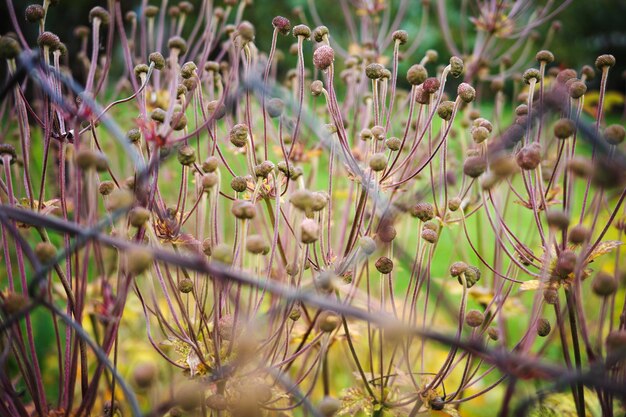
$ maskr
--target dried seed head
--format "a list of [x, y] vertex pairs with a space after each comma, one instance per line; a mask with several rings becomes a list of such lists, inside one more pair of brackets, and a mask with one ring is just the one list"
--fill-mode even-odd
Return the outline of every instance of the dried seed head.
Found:
[[536, 329], [537, 335], [541, 337], [545, 337], [548, 336], [551, 330], [551, 326], [549, 321], [547, 319], [543, 318], [539, 318], [537, 321], [536, 325]]
[[35, 247], [34, 251], [35, 255], [39, 261], [43, 264], [47, 264], [51, 262], [55, 259], [57, 251], [54, 245], [49, 242], [39, 242]]
[[237, 31], [241, 39], [246, 43], [254, 41], [255, 35], [255, 29], [253, 25], [248, 21], [243, 20], [237, 27]]
[[99, 193], [104, 196], [106, 196], [110, 194], [115, 188], [115, 184], [111, 181], [107, 181], [100, 182], [99, 189]]
[[156, 17], [159, 11], [159, 8], [156, 6], [152, 5], [148, 5], [144, 10], [144, 16], [148, 18], [152, 18]]
[[285, 108], [285, 105], [283, 100], [279, 98], [271, 98], [267, 103], [267, 108], [268, 115], [272, 118], [276, 118], [280, 117], [283, 113]]
[[499, 338], [499, 332], [497, 328], [493, 327], [489, 327], [487, 330], [487, 333], [490, 339], [494, 341], [497, 341]]
[[568, 119], [559, 119], [554, 126], [554, 132], [555, 136], [559, 139], [566, 139], [574, 135], [576, 129], [576, 125], [572, 120]]
[[117, 188], [110, 193], [106, 202], [106, 206], [108, 210], [113, 211], [121, 209], [125, 209], [129, 207], [133, 204], [134, 200], [134, 196], [129, 190]]
[[174, 402], [184, 411], [189, 412], [201, 406], [203, 399], [203, 393], [204, 391], [199, 383], [192, 381], [185, 381], [174, 395]]
[[160, 108], [155, 108], [151, 113], [150, 115], [151, 119], [157, 122], [162, 123], [165, 121], [166, 114], [165, 110], [164, 110]]
[[311, 94], [316, 97], [321, 95], [322, 94], [324, 90], [323, 84], [320, 80], [316, 80], [311, 83], [310, 90], [311, 88]]
[[132, 226], [137, 228], [141, 227], [149, 220], [150, 216], [150, 211], [143, 207], [138, 206], [133, 208], [129, 213], [129, 222]]
[[497, 77], [491, 81], [490, 87], [492, 91], [497, 92], [501, 91], [504, 89], [504, 85], [505, 81], [502, 77]]
[[254, 205], [250, 202], [246, 200], [236, 200], [233, 204], [232, 209], [231, 207], [231, 212], [236, 218], [244, 220], [252, 219], [256, 216], [256, 211]]
[[606, 343], [607, 354], [610, 355], [623, 352], [624, 348], [626, 345], [626, 330], [616, 330], [609, 333], [606, 338], [605, 345]]
[[341, 318], [336, 313], [329, 311], [322, 311], [318, 317], [317, 321], [319, 328], [322, 332], [331, 332], [338, 328], [341, 323]]
[[73, 33], [76, 38], [83, 39], [88, 37], [90, 32], [90, 28], [86, 26], [78, 26], [74, 29]]
[[603, 271], [599, 271], [596, 275], [593, 280], [592, 285], [592, 290], [597, 296], [605, 297], [613, 294], [617, 291], [618, 283], [614, 276], [610, 274]]
[[541, 145], [537, 142], [532, 142], [531, 144], [527, 145], [520, 149], [516, 155], [516, 160], [517, 164], [521, 169], [526, 170], [533, 170], [540, 164], [541, 160]]
[[152, 253], [149, 249], [144, 248], [140, 247], [136, 247], [129, 249], [125, 252], [126, 258], [126, 263], [128, 272], [133, 275], [139, 275], [148, 269], [152, 264], [154, 260]]
[[254, 169], [255, 175], [258, 177], [262, 178], [266, 178], [274, 171], [275, 165], [270, 161], [265, 160], [260, 164], [258, 164]]
[[134, 67], [134, 73], [137, 78], [141, 78], [139, 77], [143, 74], [147, 74], [149, 72], [149, 68], [148, 65], [144, 64], [139, 64]]
[[440, 118], [444, 120], [449, 121], [452, 117], [452, 116], [454, 109], [454, 102], [450, 101], [442, 101], [439, 105], [437, 109], [437, 113]]
[[215, 156], [208, 156], [202, 164], [202, 170], [206, 173], [211, 173], [216, 171], [219, 166], [219, 158]]
[[187, 1], [182, 1], [178, 3], [178, 7], [181, 13], [185, 14], [189, 14], [193, 12], [194, 8], [193, 4], [191, 2]]
[[110, 20], [110, 15], [108, 11], [102, 7], [98, 6], [96, 6], [90, 10], [89, 17], [90, 24], [91, 23], [95, 22], [96, 18], [100, 20], [102, 25], [108, 25]]
[[201, 181], [201, 185], [203, 190], [207, 191], [214, 187], [218, 183], [219, 179], [218, 175], [214, 172], [210, 172], [203, 175]]
[[155, 364], [151, 362], [144, 362], [139, 364], [134, 368], [132, 377], [135, 385], [141, 389], [145, 389], [151, 386], [157, 378], [158, 370]]
[[430, 97], [430, 93], [428, 93], [424, 90], [423, 85], [424, 84], [417, 86], [415, 92], [415, 99], [416, 103], [422, 104], [424, 105], [429, 103]]
[[462, 203], [462, 201], [460, 197], [454, 197], [450, 199], [448, 203], [448, 209], [453, 212], [457, 211], [460, 207]]
[[559, 277], [563, 278], [567, 278], [575, 269], [577, 261], [577, 254], [570, 250], [563, 250], [558, 256], [555, 268], [555, 272]]
[[247, 188], [247, 181], [245, 177], [240, 176], [236, 176], [231, 180], [231, 184], [230, 184], [232, 189], [237, 192], [244, 192]]
[[472, 102], [475, 99], [476, 93], [475, 89], [470, 85], [466, 83], [461, 83], [458, 88], [457, 91], [458, 96], [460, 97], [463, 102], [468, 103]]
[[292, 32], [295, 37], [301, 37], [305, 40], [309, 39], [311, 35], [311, 29], [307, 26], [303, 24], [299, 24], [294, 27]]
[[430, 77], [425, 80], [422, 85], [424, 92], [430, 95], [431, 94], [435, 93], [439, 90], [440, 86], [440, 80], [435, 77]]
[[336, 283], [338, 282], [338, 278], [336, 274], [331, 270], [323, 270], [315, 277], [314, 282], [316, 288], [320, 291], [324, 293], [329, 293], [336, 288]]
[[558, 230], [566, 230], [569, 226], [570, 221], [569, 216], [566, 212], [557, 210], [551, 210], [546, 213], [546, 218], [549, 226]]
[[586, 65], [582, 68], [581, 72], [586, 78], [586, 79], [591, 81], [592, 80], [595, 78], [595, 70], [590, 65]]
[[218, 100], [211, 100], [207, 105], [207, 111], [215, 120], [219, 120], [223, 118], [226, 114], [226, 108], [224, 104], [219, 102]]
[[421, 235], [421, 237], [425, 240], [430, 243], [434, 243], [436, 242], [438, 238], [438, 234], [437, 232], [430, 229], [423, 229]]
[[369, 165], [372, 170], [376, 172], [382, 171], [386, 168], [387, 164], [387, 157], [384, 153], [380, 152], [382, 153], [376, 153], [371, 156], [369, 161]]
[[387, 225], [381, 225], [378, 230], [377, 235], [380, 240], [385, 243], [388, 243], [394, 240], [397, 234], [397, 232], [394, 226], [390, 224], [385, 224]]
[[616, 61], [615, 57], [612, 55], [608, 54], [604, 54], [597, 57], [596, 62], [595, 60], [595, 65], [599, 70], [603, 70], [605, 68], [609, 68], [614, 66]]
[[179, 7], [177, 6], [170, 6], [168, 9], [168, 15], [172, 18], [178, 18], [180, 15], [181, 11]]
[[570, 97], [574, 99], [577, 99], [581, 97], [586, 93], [587, 89], [587, 87], [585, 83], [581, 81], [575, 81], [570, 84], [568, 89]]
[[329, 29], [325, 26], [322, 25], [315, 28], [312, 33], [313, 39], [317, 42], [321, 42], [323, 41], [325, 37], [329, 35]]
[[526, 84], [530, 84], [533, 79], [537, 82], [541, 79], [541, 76], [540, 71], [534, 68], [530, 68], [525, 71], [522, 76]]
[[472, 127], [471, 132], [472, 138], [475, 143], [481, 143], [488, 139], [489, 135], [489, 131], [487, 128], [480, 126], [476, 127]]
[[483, 174], [486, 168], [486, 161], [484, 157], [480, 156], [471, 156], [466, 158], [463, 165], [463, 170], [464, 174], [472, 178], [476, 178]]
[[196, 152], [193, 146], [188, 145], [184, 145], [178, 148], [177, 158], [180, 164], [184, 166], [190, 166], [194, 164], [196, 160]]
[[419, 219], [423, 222], [426, 222], [434, 218], [434, 207], [431, 203], [425, 202], [419, 202], [410, 208], [410, 213], [413, 217], [417, 217]]
[[290, 21], [286, 18], [281, 16], [277, 16], [273, 18], [272, 23], [273, 27], [278, 30], [279, 33], [283, 35], [287, 35], [289, 33], [291, 29], [291, 25]]
[[5, 156], [9, 159], [9, 164], [13, 164], [16, 162], [17, 156], [15, 149], [13, 145], [6, 143], [2, 143], [4, 144], [0, 144], [0, 165], [4, 165]]
[[14, 292], [10, 292], [5, 295], [4, 300], [0, 306], [5, 313], [5, 314], [10, 315], [14, 314], [20, 311], [28, 306], [29, 301], [24, 295]]
[[590, 236], [590, 232], [588, 228], [581, 224], [578, 224], [569, 230], [568, 238], [569, 242], [575, 245], [579, 245], [585, 242]]
[[317, 408], [321, 414], [325, 417], [332, 417], [338, 412], [342, 405], [341, 401], [333, 397], [325, 396], [320, 402], [317, 406]]
[[[40, 34], [37, 41], [38, 45], [42, 48], [47, 47], [53, 50], [59, 47], [60, 41], [59, 37], [55, 34], [47, 31]], [[7, 38], [6, 36], [2, 38], [3, 40]]]
[[401, 45], [404, 45], [408, 40], [408, 33], [404, 30], [397, 30], [393, 32], [392, 37], [393, 40]]
[[368, 236], [362, 236], [359, 240], [359, 246], [366, 256], [369, 256], [373, 254], [376, 250], [376, 245], [375, 240]]
[[194, 62], [190, 61], [185, 63], [181, 66], [180, 73], [182, 78], [187, 79], [191, 78], [194, 74], [197, 68], [196, 64]]
[[230, 142], [235, 146], [240, 148], [245, 146], [248, 141], [248, 135], [249, 131], [247, 125], [243, 124], [235, 124], [231, 129], [229, 135]]
[[389, 274], [393, 269], [393, 261], [387, 257], [383, 256], [384, 257], [380, 257], [375, 263], [375, 266], [378, 271], [383, 274]]
[[462, 59], [456, 56], [454, 56], [450, 58], [450, 73], [454, 78], [458, 78], [463, 72], [464, 68], [464, 64]]
[[32, 4], [26, 7], [25, 14], [25, 19], [30, 22], [34, 23], [42, 20], [45, 15], [45, 11], [42, 5], [36, 4]]
[[[475, 266], [469, 265], [464, 273], [467, 288], [471, 288], [473, 286], [479, 281], [481, 277], [481, 273], [479, 269]], [[460, 274], [457, 278], [458, 282], [462, 285], [462, 278]]]
[[233, 253], [232, 248], [228, 245], [224, 243], [221, 243], [211, 248], [211, 257], [213, 261], [219, 262], [225, 265], [231, 265], [233, 261]]
[[555, 289], [551, 288], [550, 288], [543, 290], [543, 296], [545, 303], [553, 305], [554, 303], [555, 305], [558, 300], [558, 293]]
[[563, 70], [558, 73], [556, 78], [557, 82], [561, 84], [565, 84], [569, 79], [576, 78], [577, 74], [575, 70], [571, 69], [567, 69]]
[[329, 68], [332, 64], [334, 60], [334, 49], [327, 45], [322, 45], [314, 51], [313, 58], [313, 62], [316, 68], [323, 71]]
[[397, 151], [401, 148], [402, 142], [399, 138], [395, 137], [391, 137], [387, 139], [386, 138], [385, 145], [389, 150], [393, 151]]
[[317, 222], [312, 219], [306, 219], [303, 220], [300, 226], [301, 238], [301, 242], [305, 244], [309, 244], [313, 243], [317, 241], [319, 237], [319, 226]]
[[228, 402], [225, 396], [221, 394], [217, 393], [211, 395], [206, 398], [205, 402], [208, 408], [212, 410], [219, 411], [225, 411], [228, 407]]
[[555, 58], [553, 53], [547, 50], [542, 50], [536, 53], [536, 60], [540, 63], [542, 62], [547, 64], [553, 62]]
[[246, 248], [250, 253], [255, 254], [262, 254], [264, 255], [270, 252], [270, 247], [268, 243], [262, 236], [255, 234], [256, 235], [251, 235], [247, 237], [246, 244]]
[[607, 142], [611, 145], [618, 145], [623, 142], [626, 135], [626, 131], [623, 125], [614, 124], [607, 127], [604, 131], [604, 137]]
[[581, 178], [587, 178], [593, 174], [594, 168], [593, 163], [588, 159], [581, 156], [576, 156], [569, 160], [567, 164], [567, 169], [574, 175]]
[[171, 37], [168, 41], [168, 48], [171, 50], [177, 50], [180, 55], [185, 54], [187, 50], [187, 44], [185, 40], [181, 37], [179, 36], [173, 36], [175, 37]]
[[481, 312], [477, 310], [472, 310], [468, 312], [467, 313], [465, 317], [465, 321], [468, 326], [474, 328], [481, 326], [484, 321], [484, 314]]
[[382, 78], [384, 70], [385, 69], [381, 64], [377, 63], [372, 63], [366, 66], [365, 72], [367, 77], [372, 80], [377, 80], [381, 78]]
[[468, 268], [468, 266], [465, 262], [460, 261], [456, 262], [455, 262], [450, 266], [449, 271], [451, 276], [453, 277], [457, 277], [466, 272]]
[[412, 85], [418, 85], [423, 83], [428, 77], [428, 73], [426, 69], [422, 64], [416, 64], [411, 66], [407, 72], [407, 81]]
[[298, 263], [290, 263], [285, 267], [286, 271], [289, 276], [294, 277], [299, 274], [300, 270], [300, 267]]

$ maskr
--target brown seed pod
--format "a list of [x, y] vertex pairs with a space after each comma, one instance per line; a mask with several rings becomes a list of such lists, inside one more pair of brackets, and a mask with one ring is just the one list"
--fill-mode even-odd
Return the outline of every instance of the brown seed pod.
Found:
[[319, 314], [317, 321], [319, 328], [322, 332], [331, 332], [338, 328], [341, 323], [341, 317], [335, 313], [327, 310], [325, 310]]
[[158, 374], [158, 370], [155, 364], [151, 362], [144, 362], [139, 364], [133, 369], [133, 373], [132, 375], [134, 384], [141, 389], [145, 389], [149, 387], [154, 383], [156, 379]]
[[313, 243], [317, 241], [319, 237], [319, 226], [317, 222], [312, 219], [306, 219], [303, 220], [300, 226], [301, 238], [301, 242], [305, 244], [309, 244]]
[[375, 266], [378, 271], [383, 274], [389, 274], [393, 269], [393, 262], [392, 260], [388, 258], [383, 256], [384, 257], [380, 257], [375, 263]]
[[286, 18], [281, 16], [277, 16], [273, 18], [272, 23], [273, 27], [277, 29], [279, 33], [283, 35], [287, 35], [290, 31], [291, 29], [291, 25], [290, 21]]
[[407, 72], [406, 78], [408, 82], [412, 85], [418, 85], [423, 83], [428, 77], [428, 73], [426, 69], [422, 64], [416, 64], [411, 66]]
[[597, 296], [605, 297], [613, 294], [617, 291], [618, 283], [614, 276], [603, 271], [597, 273], [592, 282], [592, 290]]
[[561, 119], [554, 125], [554, 132], [555, 136], [559, 139], [566, 139], [570, 137], [574, 134], [576, 130], [576, 126], [572, 120], [568, 119]]
[[537, 335], [541, 337], [545, 337], [548, 336], [551, 330], [551, 326], [549, 321], [547, 319], [543, 318], [539, 318], [537, 321], [536, 325], [536, 329]]
[[466, 272], [468, 268], [468, 266], [465, 262], [460, 261], [456, 262], [455, 262], [450, 266], [449, 271], [451, 276], [453, 277], [457, 277]]
[[532, 142], [531, 144], [527, 145], [521, 149], [519, 151], [516, 155], [516, 159], [517, 165], [521, 168], [525, 170], [533, 170], [540, 164], [541, 160], [541, 145], [537, 142]]
[[229, 135], [230, 142], [235, 146], [240, 148], [246, 146], [248, 140], [248, 136], [249, 132], [248, 127], [244, 124], [235, 124], [231, 129]]
[[590, 236], [590, 232], [588, 228], [581, 224], [578, 224], [570, 229], [568, 234], [568, 238], [569, 242], [575, 245], [579, 245], [585, 242]]
[[474, 328], [481, 326], [484, 321], [484, 317], [485, 318], [483, 313], [477, 310], [471, 310], [466, 314], [465, 319], [465, 321], [468, 326]]
[[56, 248], [49, 242], [39, 242], [35, 247], [35, 255], [40, 262], [44, 264], [48, 264], [55, 259], [57, 252]]
[[232, 209], [231, 207], [231, 212], [235, 217], [239, 219], [246, 220], [252, 219], [256, 216], [256, 211], [254, 205], [250, 201], [242, 200], [238, 200], [233, 203]]

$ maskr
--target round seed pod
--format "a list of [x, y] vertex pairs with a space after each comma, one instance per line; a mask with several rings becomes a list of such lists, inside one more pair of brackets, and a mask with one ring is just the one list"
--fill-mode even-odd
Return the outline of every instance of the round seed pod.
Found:
[[372, 133], [370, 129], [362, 129], [360, 133], [359, 134], [360, 139], [363, 141], [367, 141], [373, 138], [373, 137]]
[[394, 226], [390, 224], [386, 224], [388, 225], [380, 226], [377, 233], [378, 237], [382, 242], [387, 243], [391, 242], [395, 238], [397, 234], [396, 230]]
[[235, 217], [239, 219], [246, 220], [253, 219], [256, 214], [256, 210], [254, 206], [251, 202], [244, 200], [238, 200], [233, 203], [232, 209], [231, 207], [231, 212]]
[[201, 185], [203, 190], [206, 191], [212, 188], [217, 185], [219, 179], [217, 174], [213, 172], [209, 172], [209, 173], [204, 174], [201, 179]]
[[99, 189], [99, 193], [104, 196], [111, 194], [112, 192], [115, 188], [115, 184], [111, 181], [107, 181], [100, 182]]
[[43, 19], [45, 15], [45, 11], [42, 5], [36, 4], [32, 4], [26, 7], [25, 14], [25, 19], [29, 22], [34, 23], [38, 22]]
[[434, 218], [434, 207], [431, 203], [425, 202], [420, 202], [415, 205], [411, 210], [411, 216], [416, 217], [423, 222], [426, 222]]
[[553, 62], [555, 58], [552, 52], [551, 52], [547, 50], [542, 50], [536, 53], [536, 60], [541, 63], [542, 62], [547, 64]]
[[[464, 273], [467, 286], [467, 288], [471, 288], [473, 286], [479, 281], [481, 277], [481, 273], [479, 269], [475, 266], [469, 265]], [[460, 275], [457, 279], [462, 286], [462, 280]]]
[[566, 230], [569, 226], [570, 220], [569, 215], [565, 212], [557, 210], [551, 210], [546, 213], [546, 218], [549, 226], [554, 228], [558, 230]]
[[591, 81], [592, 80], [595, 78], [595, 71], [591, 66], [587, 65], [586, 65], [582, 68], [581, 72], [586, 78], [586, 79]]
[[202, 164], [202, 170], [206, 173], [211, 173], [216, 171], [219, 166], [219, 158], [215, 156], [208, 156]]
[[372, 80], [377, 80], [381, 78], [382, 78], [385, 67], [378, 63], [372, 63], [366, 66], [365, 72], [367, 77]]
[[472, 138], [475, 143], [481, 143], [488, 139], [489, 135], [489, 131], [485, 127], [479, 126], [477, 127], [472, 127], [471, 132]]
[[314, 283], [316, 288], [320, 291], [324, 293], [329, 293], [335, 289], [338, 278], [334, 272], [330, 270], [322, 270], [315, 278]]
[[295, 322], [296, 321], [300, 319], [301, 315], [300, 309], [296, 307], [291, 310], [289, 315], [289, 319]]
[[171, 18], [175, 19], [179, 17], [181, 12], [180, 8], [177, 6], [170, 6], [168, 9], [168, 14]]
[[449, 200], [448, 205], [448, 209], [453, 212], [457, 211], [460, 207], [462, 203], [462, 202], [461, 198], [457, 197], [453, 197], [453, 198]]
[[129, 190], [117, 188], [110, 193], [106, 202], [106, 206], [109, 211], [113, 211], [128, 208], [133, 204], [134, 200], [134, 196]]
[[571, 98], [576, 99], [580, 98], [581, 97], [586, 93], [587, 89], [587, 87], [585, 83], [581, 81], [573, 81], [569, 86], [568, 91]]
[[477, 310], [471, 310], [466, 314], [465, 319], [465, 321], [468, 326], [474, 328], [481, 326], [484, 321], [484, 314], [481, 312]]
[[576, 125], [572, 120], [568, 119], [561, 119], [556, 122], [554, 128], [554, 132], [555, 136], [559, 139], [566, 139], [574, 135], [576, 129]]
[[376, 250], [376, 245], [375, 240], [368, 236], [362, 236], [359, 240], [359, 245], [361, 249], [366, 256], [369, 256], [373, 254]]
[[590, 232], [588, 228], [581, 224], [578, 224], [569, 230], [568, 238], [569, 242], [575, 245], [579, 245], [585, 242], [590, 236]]
[[408, 33], [404, 30], [397, 30], [393, 32], [392, 36], [393, 42], [397, 42], [401, 45], [405, 45], [408, 40]]
[[453, 277], [457, 277], [466, 272], [468, 268], [468, 266], [465, 262], [459, 261], [457, 261], [452, 264], [449, 269], [450, 275]]
[[29, 305], [29, 301], [24, 295], [14, 292], [10, 292], [4, 296], [4, 300], [0, 305], [1, 309], [5, 312], [6, 315], [11, 315], [16, 313], [23, 309]]
[[191, 61], [185, 63], [181, 66], [180, 73], [181, 77], [185, 79], [188, 79], [192, 77], [197, 69], [197, 67], [195, 63]]
[[291, 25], [290, 21], [286, 18], [281, 16], [277, 16], [273, 18], [272, 23], [273, 27], [278, 30], [279, 33], [283, 35], [287, 35], [289, 33], [291, 29]]
[[475, 99], [476, 93], [475, 89], [470, 85], [466, 83], [461, 83], [458, 88], [457, 91], [458, 96], [460, 97], [463, 102], [468, 103], [472, 102]]
[[254, 169], [255, 175], [258, 177], [263, 178], [267, 178], [271, 172], [273, 172], [275, 165], [270, 161], [263, 161], [262, 163], [257, 165]]
[[228, 402], [226, 398], [221, 394], [217, 393], [211, 395], [206, 398], [205, 403], [209, 409], [217, 411], [223, 411], [227, 410], [228, 406]]
[[184, 278], [179, 281], [178, 285], [178, 289], [181, 293], [185, 294], [189, 293], [193, 291], [193, 281], [188, 278]]
[[425, 80], [422, 85], [424, 92], [428, 94], [429, 95], [435, 93], [439, 90], [441, 84], [438, 78], [434, 77], [430, 77]]
[[300, 271], [300, 267], [298, 263], [288, 263], [285, 269], [286, 269], [287, 274], [291, 277], [294, 277], [298, 275]]
[[558, 73], [556, 78], [557, 82], [561, 84], [565, 84], [569, 79], [576, 78], [577, 74], [573, 69], [566, 69], [564, 70], [563, 70]]
[[313, 62], [316, 68], [323, 71], [330, 67], [334, 60], [334, 49], [327, 45], [322, 45], [314, 51], [313, 58]]
[[126, 250], [126, 263], [128, 272], [133, 275], [139, 275], [148, 269], [152, 264], [154, 259], [151, 250], [144, 248], [137, 247]]
[[317, 27], [313, 30], [312, 35], [313, 39], [317, 42], [322, 42], [326, 36], [327, 37], [329, 34], [329, 30], [327, 27], [322, 25]]
[[215, 120], [219, 120], [223, 118], [225, 116], [226, 112], [226, 108], [224, 104], [216, 100], [211, 100], [207, 105], [207, 111]]
[[462, 59], [458, 57], [454, 56], [450, 58], [450, 73], [454, 78], [458, 78], [463, 72], [464, 68], [464, 64]]
[[144, 64], [139, 64], [134, 67], [134, 73], [137, 78], [140, 78], [142, 74], [147, 74], [149, 70], [149, 69], [148, 65]]
[[297, 190], [292, 193], [289, 200], [294, 206], [300, 210], [305, 211], [312, 210], [314, 203], [314, 197], [312, 192], [308, 190]]
[[626, 330], [614, 330], [607, 335], [605, 342], [607, 351], [607, 355], [610, 355], [623, 351], [624, 347], [626, 347]]
[[13, 145], [5, 143], [1, 144], [0, 145], [0, 165], [4, 165], [4, 158], [6, 155], [9, 159], [9, 163], [10, 165], [15, 163], [17, 158], [17, 154]]
[[384, 127], [376, 125], [378, 126], [373, 126], [371, 129], [372, 137], [379, 141], [384, 140], [385, 136], [385, 132]]
[[426, 69], [422, 64], [416, 64], [411, 66], [407, 72], [406, 78], [408, 82], [412, 85], [418, 85], [423, 83], [428, 77], [428, 73]]
[[186, 115], [182, 112], [175, 112], [172, 116], [172, 118], [170, 122], [170, 126], [171, 126], [173, 130], [178, 131], [184, 130], [187, 125], [187, 119]]
[[425, 240], [430, 243], [435, 243], [438, 239], [438, 233], [435, 231], [428, 229], [423, 229], [421, 235], [421, 237]]
[[251, 235], [247, 237], [246, 244], [246, 248], [250, 253], [255, 254], [262, 254], [264, 255], [270, 252], [270, 247], [266, 240], [262, 236], [254, 234], [256, 235]]
[[611, 145], [618, 145], [623, 142], [626, 135], [626, 129], [621, 125], [613, 124], [609, 126], [604, 130], [604, 137], [607, 142]]
[[[37, 42], [40, 48], [44, 48], [42, 47], [47, 47], [53, 50], [58, 48], [60, 43], [59, 37], [55, 34], [49, 31], [45, 31], [39, 35]], [[2, 37], [3, 40], [7, 38], [6, 36]], [[4, 45], [2, 45], [2, 49], [4, 49]], [[15, 56], [17, 56], [18, 50]], [[7, 39], [12, 39], [11, 37]]]
[[439, 56], [437, 51], [432, 49], [430, 49], [426, 51], [425, 56], [426, 57], [428, 62], [431, 63], [436, 63], [438, 59]]
[[540, 71], [534, 68], [530, 68], [525, 71], [522, 76], [526, 84], [530, 84], [533, 79], [537, 82], [541, 79], [541, 76]]
[[533, 170], [540, 164], [541, 160], [541, 145], [537, 142], [533, 142], [519, 150], [516, 156], [516, 160], [517, 164], [521, 169], [526, 170]]
[[573, 251], [569, 250], [563, 250], [558, 256], [555, 269], [555, 273], [562, 278], [567, 278], [569, 274], [573, 273], [575, 269], [577, 261], [577, 255]]
[[154, 52], [149, 55], [149, 62], [150, 62], [154, 64], [154, 68], [158, 70], [162, 70], [165, 66], [165, 60], [162, 54], [158, 52]]
[[597, 273], [592, 282], [592, 290], [597, 296], [605, 297], [613, 294], [617, 291], [618, 283], [614, 276], [603, 271]]
[[555, 305], [558, 300], [558, 293], [555, 289], [551, 288], [550, 288], [543, 290], [543, 295], [544, 301], [548, 304]]
[[194, 8], [193, 4], [191, 2], [187, 1], [182, 1], [178, 3], [178, 7], [181, 13], [185, 14], [189, 14], [193, 12]]
[[244, 192], [247, 188], [247, 179], [241, 176], [236, 176], [231, 180], [231, 184], [230, 184], [232, 189], [237, 192]]
[[141, 227], [149, 220], [150, 216], [150, 211], [143, 207], [134, 207], [129, 213], [129, 222], [132, 226], [137, 228]]
[[338, 412], [341, 407], [341, 401], [333, 397], [325, 396], [320, 402], [317, 406], [317, 408], [321, 414], [325, 417], [332, 417]]
[[442, 101], [439, 105], [437, 109], [437, 113], [440, 118], [444, 120], [449, 121], [451, 118], [453, 113], [454, 107], [454, 102], [450, 101]]
[[569, 160], [567, 164], [567, 169], [574, 175], [581, 178], [586, 178], [592, 175], [594, 170], [594, 166], [589, 159], [580, 156], [576, 156]]
[[376, 153], [370, 157], [369, 164], [369, 165], [372, 170], [377, 172], [382, 171], [386, 168], [387, 164], [387, 156], [383, 153]]
[[126, 136], [129, 140], [130, 142], [135, 143], [139, 142], [141, 139], [141, 132], [138, 128], [134, 128], [127, 131]]
[[49, 242], [39, 242], [35, 247], [34, 253], [38, 260], [43, 264], [47, 264], [51, 262], [55, 259], [57, 251], [54, 245]]
[[267, 103], [267, 107], [266, 107], [268, 114], [271, 118], [277, 118], [281, 116], [283, 114], [285, 107], [284, 101], [279, 98], [271, 98]]
[[470, 177], [475, 178], [479, 177], [485, 171], [486, 167], [486, 162], [483, 156], [472, 156], [465, 159], [463, 166], [463, 170], [464, 174]]
[[307, 40], [310, 38], [311, 34], [311, 29], [307, 26], [303, 24], [299, 24], [301, 25], [297, 25], [294, 27], [292, 32], [295, 37], [301, 37], [305, 39], [303, 40]]
[[196, 160], [196, 151], [192, 146], [188, 145], [184, 145], [178, 148], [177, 158], [180, 164], [184, 166], [190, 166], [194, 164]]
[[418, 103], [424, 105], [429, 103], [430, 97], [431, 94], [426, 92], [423, 87], [423, 84], [417, 86], [415, 92], [415, 99], [416, 103]]
[[108, 25], [110, 20], [110, 15], [107, 10], [102, 7], [98, 6], [96, 6], [90, 10], [89, 16], [89, 20], [92, 24], [96, 19], [100, 20], [102, 25]]
[[341, 317], [333, 312], [327, 310], [320, 313], [318, 317], [317, 321], [319, 328], [322, 332], [331, 332], [338, 328], [341, 323]]
[[90, 33], [90, 28], [86, 26], [78, 26], [74, 29], [73, 33], [76, 38], [83, 39], [88, 37]]
[[602, 70], [605, 68], [609, 68], [614, 66], [616, 61], [615, 57], [609, 54], [606, 54], [598, 56], [595, 62], [596, 67], [600, 70]]
[[231, 247], [225, 243], [221, 243], [211, 248], [211, 256], [213, 261], [219, 262], [226, 265], [231, 265], [233, 261], [233, 252]]
[[132, 378], [135, 385], [141, 389], [145, 389], [150, 387], [155, 381], [157, 377], [158, 370], [154, 363], [150, 362], [144, 362], [137, 365], [133, 370]]
[[319, 80], [316, 80], [312, 82], [310, 87], [311, 93], [314, 97], [318, 97], [319, 96], [323, 93], [324, 89], [323, 83]]
[[541, 337], [545, 337], [548, 336], [551, 330], [551, 326], [549, 321], [547, 319], [543, 318], [539, 318], [537, 321], [536, 325], [536, 329], [537, 335]]
[[203, 399], [203, 390], [199, 384], [195, 382], [190, 381], [186, 381], [177, 391], [174, 396], [174, 402], [181, 408], [185, 411], [189, 412], [201, 406]]
[[443, 410], [445, 406], [445, 402], [444, 401], [441, 397], [437, 396], [437, 397], [432, 398], [429, 402], [430, 407], [432, 410], [439, 411]]
[[168, 41], [168, 49], [173, 50], [178, 50], [178, 53], [182, 55], [186, 53], [187, 49], [187, 44], [185, 40], [181, 37], [179, 36], [172, 36]]
[[230, 131], [229, 138], [232, 144], [237, 147], [243, 147], [247, 144], [248, 140], [248, 135], [249, 131], [247, 126], [244, 124], [235, 124]]
[[502, 91], [504, 88], [505, 80], [501, 77], [497, 77], [491, 81], [490, 87], [492, 91], [497, 92]]
[[237, 31], [241, 39], [246, 43], [254, 41], [255, 35], [255, 29], [253, 25], [248, 21], [242, 21], [237, 27]]
[[383, 256], [384, 257], [380, 257], [375, 263], [375, 266], [378, 271], [383, 274], [389, 274], [393, 269], [393, 261], [387, 257]]
[[150, 115], [151, 119], [157, 122], [162, 123], [165, 121], [166, 113], [163, 109], [159, 108], [155, 108], [151, 113]]
[[306, 219], [303, 220], [300, 226], [301, 238], [301, 242], [305, 244], [309, 244], [313, 243], [318, 240], [319, 236], [319, 226], [317, 222], [312, 219]]
[[400, 150], [402, 143], [402, 142], [399, 138], [395, 137], [391, 137], [387, 139], [386, 138], [385, 145], [388, 149], [392, 151], [396, 151]]
[[499, 332], [497, 328], [493, 327], [489, 327], [487, 330], [487, 333], [490, 339], [494, 341], [498, 341], [499, 337]]
[[152, 5], [148, 5], [144, 10], [144, 16], [148, 18], [152, 18], [156, 17], [159, 11], [159, 8], [156, 6]]

